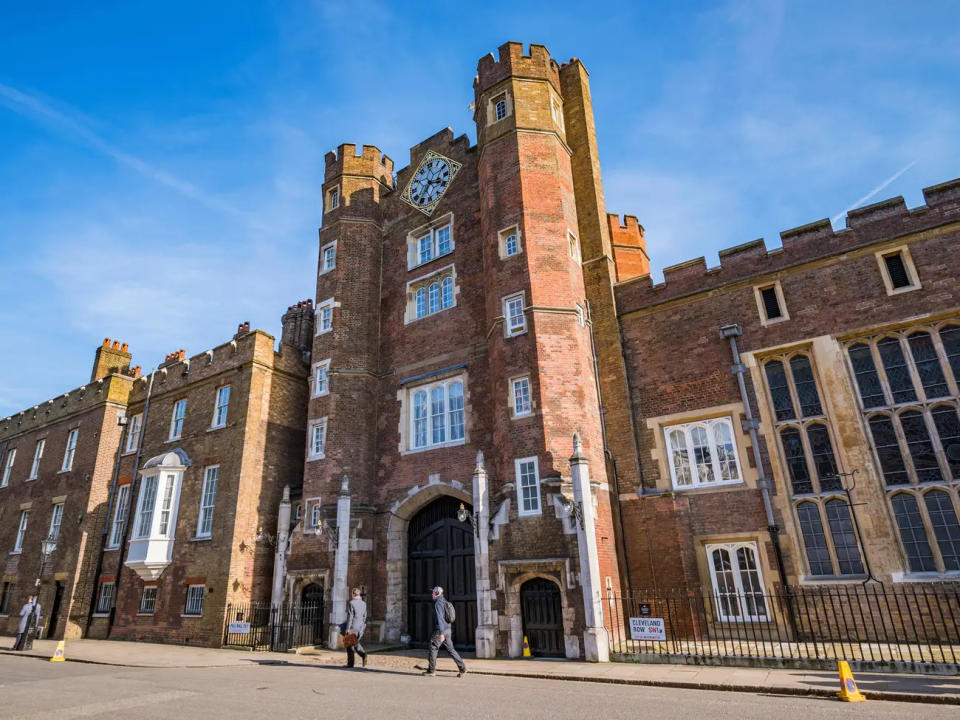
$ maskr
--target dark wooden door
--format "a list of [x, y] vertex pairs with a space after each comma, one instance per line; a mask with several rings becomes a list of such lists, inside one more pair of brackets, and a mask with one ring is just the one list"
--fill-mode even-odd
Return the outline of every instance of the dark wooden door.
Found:
[[322, 586], [314, 582], [304, 587], [301, 594], [301, 605], [299, 611], [299, 626], [297, 630], [298, 636], [296, 640], [299, 645], [316, 645], [321, 643], [323, 638], [324, 614], [324, 590]]
[[561, 657], [565, 655], [560, 592], [557, 584], [544, 578], [534, 578], [521, 585], [521, 601], [524, 633], [527, 637], [531, 652], [535, 656], [548, 656]]
[[419, 647], [426, 645], [434, 629], [434, 606], [431, 597], [432, 588], [438, 585], [444, 588], [445, 597], [455, 606], [454, 645], [467, 649], [474, 649], [477, 616], [474, 553], [474, 531], [469, 522], [461, 523], [456, 517], [461, 501], [448, 496], [439, 499], [424, 508], [410, 520], [408, 533], [408, 630], [413, 645]]
[[50, 613], [46, 638], [54, 638], [55, 636], [57, 627], [64, 589], [64, 585], [57, 580], [55, 587], [55, 592]]

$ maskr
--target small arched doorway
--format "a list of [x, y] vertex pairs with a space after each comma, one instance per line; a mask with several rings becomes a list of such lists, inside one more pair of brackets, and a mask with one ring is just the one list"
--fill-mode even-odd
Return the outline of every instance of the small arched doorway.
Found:
[[413, 646], [425, 647], [434, 629], [434, 608], [430, 589], [438, 585], [444, 588], [445, 596], [455, 606], [454, 643], [459, 647], [472, 649], [475, 645], [475, 634], [477, 618], [475, 566], [474, 559], [474, 534], [471, 524], [458, 521], [457, 514], [461, 501], [451, 496], [443, 496], [426, 506], [410, 519], [408, 530], [408, 629]]
[[537, 577], [524, 582], [520, 590], [523, 631], [528, 641], [533, 656], [550, 657], [561, 657], [565, 655], [565, 650], [561, 598], [558, 586], [553, 582], [545, 578]]

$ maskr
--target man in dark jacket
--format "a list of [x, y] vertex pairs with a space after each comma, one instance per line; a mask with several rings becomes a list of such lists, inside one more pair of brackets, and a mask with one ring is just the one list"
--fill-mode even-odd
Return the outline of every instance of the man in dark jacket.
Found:
[[361, 597], [361, 589], [355, 586], [352, 590], [352, 598], [348, 605], [347, 612], [347, 618], [341, 626], [341, 634], [345, 636], [349, 632], [356, 633], [357, 641], [355, 645], [347, 648], [347, 667], [355, 667], [355, 654], [360, 656], [364, 668], [367, 663], [367, 654], [361, 644], [360, 639], [365, 629], [366, 624], [367, 610], [365, 602]]
[[28, 602], [23, 605], [19, 614], [19, 619], [18, 630], [13, 650], [32, 650], [33, 642], [40, 622], [41, 612], [41, 607], [35, 594], [32, 594], [29, 598]]
[[447, 618], [447, 602], [443, 596], [443, 588], [438, 586], [432, 589], [432, 596], [434, 603], [435, 628], [430, 641], [428, 668], [422, 675], [432, 677], [436, 675], [436, 666], [438, 653], [441, 646], [445, 648], [458, 667], [458, 678], [463, 676], [466, 672], [466, 667], [461, 657], [454, 648], [452, 636], [452, 624]]

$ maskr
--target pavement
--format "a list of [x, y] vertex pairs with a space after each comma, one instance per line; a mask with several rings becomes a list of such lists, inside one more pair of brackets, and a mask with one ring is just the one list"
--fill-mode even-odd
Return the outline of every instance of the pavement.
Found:
[[[470, 675], [573, 681], [610, 684], [803, 696], [835, 697], [840, 684], [837, 675], [831, 672], [803, 670], [630, 663], [591, 663], [531, 658], [521, 659], [476, 659], [466, 655]], [[345, 664], [345, 652], [320, 649], [289, 653], [257, 652], [121, 641], [85, 640], [66, 641], [66, 661], [133, 668], [222, 668], [261, 665], [337, 666]], [[856, 673], [856, 680], [861, 692], [870, 700], [960, 705], [960, 676], [881, 673]], [[424, 653], [417, 652], [367, 648], [372, 650], [368, 665], [371, 670], [410, 672], [425, 668]], [[18, 653], [11, 650], [13, 638], [0, 636], [0, 654], [31, 657], [46, 660], [53, 656], [58, 642], [52, 640], [37, 640], [29, 653]], [[453, 662], [442, 657], [441, 669], [453, 670]]]

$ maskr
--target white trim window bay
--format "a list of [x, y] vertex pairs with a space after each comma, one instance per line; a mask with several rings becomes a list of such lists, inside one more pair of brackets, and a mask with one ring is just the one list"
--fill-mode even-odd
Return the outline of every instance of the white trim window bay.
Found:
[[667, 426], [663, 428], [673, 487], [678, 490], [699, 487], [743, 483], [731, 417], [723, 417]]

